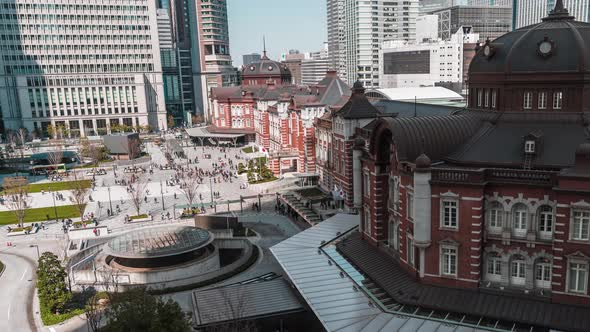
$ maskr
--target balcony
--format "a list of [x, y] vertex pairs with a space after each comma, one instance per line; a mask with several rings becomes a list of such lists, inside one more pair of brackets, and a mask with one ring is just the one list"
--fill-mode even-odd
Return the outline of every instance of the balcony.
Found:
[[548, 171], [513, 169], [451, 169], [441, 168], [432, 170], [432, 182], [439, 182], [465, 183], [478, 184], [483, 184], [484, 182], [505, 183], [520, 183], [532, 185], [549, 186], [556, 185], [556, 173]]

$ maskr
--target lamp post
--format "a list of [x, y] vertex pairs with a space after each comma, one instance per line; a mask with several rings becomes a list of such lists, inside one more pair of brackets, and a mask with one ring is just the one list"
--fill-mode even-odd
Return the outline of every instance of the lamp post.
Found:
[[57, 213], [55, 197], [55, 192], [52, 192], [51, 187], [49, 187], [49, 191], [52, 195], [54, 208], [55, 218], [56, 222], [58, 221], [58, 217]]
[[176, 205], [175, 203], [173, 206], [173, 219], [176, 219], [175, 215]]
[[114, 213], [112, 206], [111, 195], [110, 185], [108, 188], [109, 203], [111, 214], [112, 216]]
[[40, 254], [38, 245], [34, 245], [32, 244], [29, 246], [30, 248], [35, 247], [37, 252], [38, 260], [40, 259]]
[[162, 205], [162, 209], [164, 212], [165, 208], [163, 194], [163, 187], [162, 182], [160, 179], [161, 195]]
[[212, 181], [211, 177], [209, 177], [210, 185], [211, 201], [212, 204], [213, 202], [213, 190]]

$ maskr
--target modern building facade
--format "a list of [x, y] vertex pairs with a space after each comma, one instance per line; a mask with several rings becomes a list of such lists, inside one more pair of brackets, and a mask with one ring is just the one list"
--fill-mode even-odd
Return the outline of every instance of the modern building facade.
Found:
[[362, 2], [351, 0], [330, 0], [328, 4], [328, 41], [331, 66], [335, 67], [346, 79], [349, 84], [358, 78], [366, 87], [378, 87], [378, 61], [380, 44], [386, 40], [414, 40], [416, 35], [416, 19], [418, 15], [418, 0], [414, 0], [399, 2], [384, 1]]
[[480, 34], [480, 41], [485, 41], [487, 38], [492, 40], [512, 30], [512, 9], [509, 7], [500, 7], [496, 6], [490, 7], [456, 6], [431, 12], [438, 15], [439, 33], [439, 38], [446, 40], [450, 39], [451, 35], [462, 26], [471, 26], [474, 33]]
[[[515, 29], [534, 24], [540, 23], [543, 18], [555, 7], [556, 0], [513, 0], [513, 25]], [[579, 21], [590, 22], [590, 0], [563, 0], [564, 7], [568, 9], [569, 13]]]
[[301, 65], [301, 85], [313, 85], [318, 83], [323, 79], [330, 68], [330, 60], [326, 57], [319, 57], [310, 59], [302, 60]]
[[2, 14], [0, 18], [0, 106], [5, 129], [16, 129], [23, 127], [40, 135], [46, 134], [48, 126], [63, 126], [75, 137], [109, 132], [112, 125], [121, 125], [157, 129], [166, 129], [166, 110], [164, 97], [156, 5], [154, 1], [104, 1], [100, 3], [85, 3], [50, 1], [40, 3], [28, 0], [1, 1]]
[[211, 89], [217, 87], [229, 86], [238, 84], [238, 80], [237, 73], [233, 66], [230, 53], [227, 8], [227, 0], [196, 0], [195, 4], [196, 8], [196, 21], [198, 25], [198, 48], [200, 52], [198, 67], [192, 69], [195, 75], [194, 80], [200, 80], [201, 84], [202, 102], [204, 108], [203, 113], [207, 112], [208, 105], [207, 100]]
[[261, 55], [257, 53], [253, 53], [249, 54], [246, 54], [242, 56], [243, 60], [243, 65], [246, 66], [250, 64], [250, 63], [257, 62], [261, 60]]
[[408, 43], [396, 41], [384, 42], [380, 52], [380, 88], [398, 88], [411, 87], [434, 86], [438, 83], [457, 83], [464, 84], [464, 69], [470, 65], [463, 62], [471, 58], [464, 53], [469, 52], [475, 54], [473, 47], [468, 46], [477, 44], [480, 35], [471, 33], [471, 27], [461, 27], [448, 41], [432, 40], [420, 43]]

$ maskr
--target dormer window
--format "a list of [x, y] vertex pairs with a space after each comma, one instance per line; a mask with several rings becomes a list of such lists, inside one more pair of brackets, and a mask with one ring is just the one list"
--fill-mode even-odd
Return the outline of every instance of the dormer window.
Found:
[[523, 108], [526, 110], [530, 110], [532, 107], [532, 102], [533, 96], [532, 92], [528, 91], [524, 93], [524, 95]]
[[525, 143], [525, 153], [530, 154], [536, 153], [535, 152], [536, 144], [534, 140], [527, 140]]
[[553, 98], [553, 109], [561, 109], [562, 107], [562, 103], [563, 93], [561, 92], [555, 92]]

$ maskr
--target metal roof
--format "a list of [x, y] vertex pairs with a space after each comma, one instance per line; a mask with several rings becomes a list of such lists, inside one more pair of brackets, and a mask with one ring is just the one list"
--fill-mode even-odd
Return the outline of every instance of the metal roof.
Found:
[[194, 251], [207, 245], [213, 241], [213, 235], [207, 231], [199, 228], [188, 226], [159, 226], [155, 227], [138, 229], [127, 232], [109, 241], [105, 248], [105, 252], [111, 256], [127, 258], [133, 258], [140, 259], [172, 256]]
[[316, 315], [327, 331], [367, 332], [390, 331], [413, 332], [478, 332], [483, 330], [442, 321], [426, 319], [400, 313], [395, 314], [386, 312], [363, 291], [362, 286], [363, 277], [349, 264], [339, 264], [337, 258], [333, 257], [335, 250], [331, 242], [344, 234], [357, 228], [360, 220], [358, 215], [339, 214], [272, 247], [271, 251], [302, 296]]
[[194, 137], [215, 138], [237, 138], [242, 137], [246, 134], [232, 134], [216, 133], [212, 133], [207, 130], [207, 128], [203, 127], [195, 127], [193, 128], [187, 128], [186, 131], [189, 136]]
[[202, 290], [193, 291], [194, 309], [194, 315], [197, 326], [211, 325], [237, 319], [265, 317], [304, 310], [304, 308], [286, 281], [281, 278], [273, 279], [273, 280], [234, 285]]
[[391, 88], [370, 90], [366, 93], [370, 95], [373, 93], [380, 95], [384, 98], [391, 100], [404, 101], [402, 100], [411, 101], [417, 101], [438, 99], [439, 100], [463, 100], [464, 98], [459, 94], [449, 89], [442, 87], [411, 87], [407, 88]]

